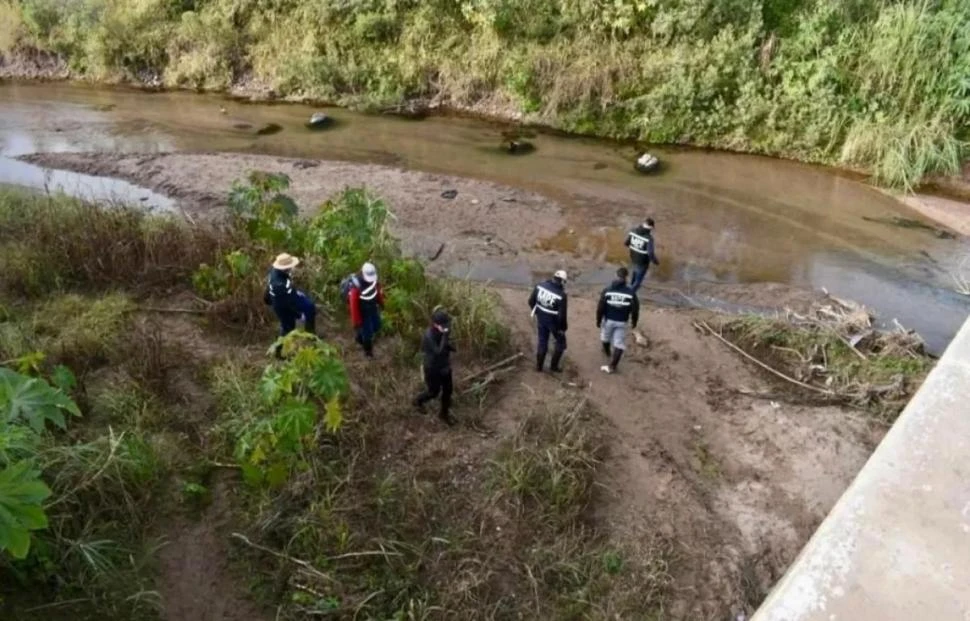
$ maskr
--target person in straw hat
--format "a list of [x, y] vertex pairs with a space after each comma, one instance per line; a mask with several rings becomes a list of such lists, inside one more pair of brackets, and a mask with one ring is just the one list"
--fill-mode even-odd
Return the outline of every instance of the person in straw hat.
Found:
[[267, 279], [267, 289], [263, 300], [272, 307], [280, 323], [280, 337], [284, 336], [295, 330], [297, 321], [303, 319], [305, 331], [315, 334], [315, 327], [316, 307], [311, 298], [304, 292], [295, 288], [292, 281], [292, 272], [300, 263], [300, 259], [287, 253], [282, 253], [277, 256], [273, 263]]

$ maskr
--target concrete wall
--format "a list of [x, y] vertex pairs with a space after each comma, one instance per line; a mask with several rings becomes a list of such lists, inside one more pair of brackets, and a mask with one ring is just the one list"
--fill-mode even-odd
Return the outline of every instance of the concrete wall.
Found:
[[970, 621], [970, 321], [966, 322], [925, 382], [862, 469], [751, 621]]

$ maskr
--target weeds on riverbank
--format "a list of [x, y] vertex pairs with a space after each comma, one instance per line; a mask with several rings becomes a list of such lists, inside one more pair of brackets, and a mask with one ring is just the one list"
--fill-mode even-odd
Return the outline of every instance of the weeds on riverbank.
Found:
[[78, 287], [99, 291], [121, 286], [138, 292], [156, 292], [182, 285], [199, 263], [208, 259], [224, 244], [232, 244], [232, 238], [226, 231], [213, 228], [190, 227], [172, 217], [150, 216], [142, 209], [126, 206], [106, 209], [63, 196], [30, 196], [15, 190], [0, 190], [0, 253], [5, 268], [0, 271], [0, 290], [14, 296], [38, 297], [54, 289]]
[[99, 79], [161, 80], [165, 85], [225, 89], [234, 83], [255, 82], [283, 95], [305, 96], [378, 110], [399, 107], [402, 102], [434, 100], [461, 107], [523, 113], [557, 128], [614, 137], [727, 148], [863, 167], [885, 184], [909, 188], [927, 176], [952, 173], [966, 157], [970, 109], [970, 0], [883, 2], [876, 0], [770, 0], [712, 5], [706, 0], [677, 0], [663, 4], [629, 0], [593, 4], [576, 0], [489, 0], [460, 4], [445, 0], [409, 4], [385, 0], [344, 6], [308, 1], [239, 7], [228, 0], [174, 6], [155, 0], [134, 5], [95, 0], [83, 4], [19, 0], [0, 37], [1, 51], [27, 47], [57, 52], [78, 72]]
[[[169, 598], [187, 598], [170, 573], [194, 570], [161, 562], [160, 546], [215, 545], [207, 554], [242, 558], [258, 598], [281, 620], [323, 615], [383, 618], [434, 618], [448, 615], [545, 618], [614, 618], [662, 611], [669, 586], [665, 545], [633, 550], [599, 532], [590, 515], [597, 451], [595, 417], [566, 392], [541, 402], [527, 398], [514, 406], [529, 409], [528, 421], [508, 438], [490, 428], [489, 411], [502, 389], [498, 382], [471, 385], [466, 375], [511, 352], [508, 332], [496, 318], [496, 299], [471, 283], [429, 280], [418, 263], [403, 258], [383, 230], [387, 208], [364, 191], [344, 192], [305, 221], [294, 218], [261, 234], [269, 213], [288, 204], [280, 192], [282, 179], [263, 175], [237, 187], [236, 197], [249, 193], [257, 218], [243, 217], [230, 227], [193, 232], [177, 222], [117, 209], [107, 215], [71, 199], [6, 193], [0, 201], [0, 258], [42, 255], [46, 242], [60, 243], [41, 273], [4, 281], [0, 291], [0, 351], [4, 365], [49, 380], [71, 396], [82, 416], [19, 445], [51, 494], [39, 500], [48, 522], [32, 521], [31, 548], [23, 560], [0, 551], [0, 616], [20, 621], [51, 611], [72, 618], [152, 619]], [[324, 305], [323, 342], [296, 331], [284, 343], [290, 358], [277, 362], [264, 354], [274, 331], [266, 325], [264, 342], [253, 347], [254, 331], [270, 312], [260, 300], [266, 265], [283, 243], [306, 256], [307, 267], [296, 276]], [[415, 416], [409, 403], [420, 383], [416, 363], [417, 337], [437, 304], [453, 313], [458, 350], [456, 410], [460, 425], [446, 431], [432, 417]], [[365, 361], [342, 324], [335, 283], [360, 262], [377, 256], [387, 290], [389, 330], [379, 343], [377, 360]], [[222, 521], [210, 544], [169, 535], [182, 521], [216, 513]], [[0, 429], [0, 480], [8, 471], [5, 459], [18, 435]], [[330, 245], [338, 241], [350, 258], [342, 265]], [[238, 318], [226, 313], [235, 303], [248, 309]], [[103, 265], [100, 256], [115, 256], [121, 265]], [[7, 524], [0, 520], [0, 542], [5, 541]], [[192, 555], [178, 548], [168, 558]]]

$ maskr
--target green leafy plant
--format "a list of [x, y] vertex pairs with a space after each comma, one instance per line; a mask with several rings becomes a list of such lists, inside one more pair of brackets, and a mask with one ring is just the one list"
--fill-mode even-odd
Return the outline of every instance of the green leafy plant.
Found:
[[291, 232], [293, 224], [298, 214], [298, 208], [294, 201], [283, 193], [290, 185], [289, 177], [283, 174], [252, 171], [248, 177], [248, 183], [234, 182], [229, 199], [230, 213], [236, 222], [244, 228], [251, 238], [276, 245], [285, 245]]
[[0, 368], [0, 468], [0, 551], [7, 551], [15, 558], [24, 558], [30, 550], [30, 531], [46, 528], [47, 519], [41, 503], [51, 495], [51, 491], [40, 479], [40, 472], [30, 458], [47, 423], [51, 423], [62, 429], [66, 428], [65, 414], [80, 416], [79, 407], [63, 393], [40, 379], [28, 377], [6, 368]]
[[257, 387], [260, 397], [260, 410], [250, 414], [250, 418], [242, 422], [237, 431], [235, 458], [242, 464], [244, 475], [249, 482], [277, 485], [285, 481], [291, 471], [303, 465], [302, 453], [322, 420], [328, 432], [334, 433], [340, 429], [343, 419], [340, 399], [348, 393], [348, 382], [345, 368], [336, 349], [302, 331], [294, 331], [276, 343], [282, 348], [286, 360], [266, 366]]
[[37, 434], [44, 430], [45, 423], [50, 422], [62, 429], [66, 428], [65, 413], [76, 417], [81, 415], [79, 408], [69, 397], [40, 379], [27, 377], [5, 368], [0, 368], [0, 421], [6, 425], [22, 423], [27, 423]]
[[198, 293], [207, 299], [216, 300], [227, 297], [244, 285], [255, 273], [254, 262], [251, 256], [242, 250], [233, 250], [222, 257], [221, 261], [212, 266], [205, 263], [201, 264], [192, 277], [193, 286]]
[[48, 523], [41, 504], [52, 492], [40, 479], [40, 472], [28, 460], [9, 465], [0, 471], [0, 551], [8, 551], [14, 558], [21, 559], [25, 558], [30, 548], [30, 531], [46, 528]]

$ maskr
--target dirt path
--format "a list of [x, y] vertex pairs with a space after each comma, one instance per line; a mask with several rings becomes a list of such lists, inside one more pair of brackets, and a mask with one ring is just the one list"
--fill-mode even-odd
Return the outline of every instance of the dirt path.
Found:
[[233, 485], [224, 478], [216, 481], [212, 487], [212, 503], [198, 520], [185, 517], [177, 519], [168, 529], [167, 545], [159, 552], [160, 577], [159, 588], [162, 598], [164, 621], [263, 621], [270, 618], [257, 608], [247, 596], [247, 589], [244, 579], [231, 573], [228, 538], [232, 523], [229, 508], [232, 504]]
[[[603, 523], [628, 540], [647, 540], [658, 532], [679, 544], [674, 572], [677, 592], [671, 618], [695, 621], [724, 619], [726, 614], [749, 613], [791, 561], [866, 460], [880, 433], [859, 416], [837, 408], [814, 408], [752, 399], [734, 392], [737, 388], [767, 389], [765, 382], [715, 339], [700, 335], [691, 324], [696, 314], [650, 309], [642, 317], [641, 330], [650, 343], [640, 347], [631, 343], [618, 374], [607, 376], [598, 369], [604, 362], [594, 321], [594, 299], [577, 297], [572, 301], [566, 376], [584, 387], [589, 399], [610, 420], [612, 438], [603, 483], [610, 491], [598, 512]], [[530, 317], [523, 311], [523, 290], [500, 290], [520, 337], [534, 343]], [[529, 381], [539, 388], [560, 379], [534, 373]]]

